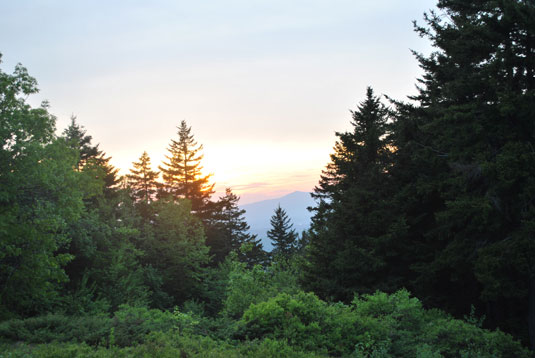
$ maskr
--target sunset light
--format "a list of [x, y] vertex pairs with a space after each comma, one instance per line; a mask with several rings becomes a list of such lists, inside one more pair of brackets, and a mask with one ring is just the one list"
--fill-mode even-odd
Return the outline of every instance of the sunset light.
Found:
[[0, 0], [0, 357], [146, 358], [203, 357], [266, 358], [533, 358], [535, 350], [535, 0], [111, 0]]
[[[242, 203], [279, 196], [296, 190], [309, 191], [315, 186], [332, 150], [334, 132], [348, 129], [349, 111], [361, 100], [364, 87], [372, 84], [377, 91], [399, 99], [414, 91], [413, 83], [420, 71], [409, 49], [427, 51], [427, 44], [414, 35], [410, 22], [435, 5], [433, 0], [402, 2], [391, 1], [360, 2], [344, 1], [321, 1], [305, 4], [277, 1], [237, 1], [226, 4], [212, 2], [208, 5], [180, 2], [156, 2], [151, 6], [125, 6], [120, 2], [100, 3], [107, 11], [101, 12], [97, 3], [64, 3], [59, 7], [37, 0], [27, 11], [11, 2], [2, 5], [5, 20], [0, 24], [4, 65], [9, 68], [21, 61], [39, 80], [40, 94], [29, 99], [35, 104], [47, 98], [57, 119], [58, 132], [66, 128], [72, 114], [111, 158], [111, 162], [125, 175], [143, 151], [147, 151], [155, 166], [160, 164], [181, 120], [188, 121], [198, 142], [204, 145], [203, 171], [212, 174], [218, 193], [230, 186], [242, 196]], [[15, 20], [22, 10], [26, 17], [37, 17], [22, 29]], [[31, 41], [17, 41], [11, 36], [2, 36], [14, 31], [25, 38], [31, 33]]]

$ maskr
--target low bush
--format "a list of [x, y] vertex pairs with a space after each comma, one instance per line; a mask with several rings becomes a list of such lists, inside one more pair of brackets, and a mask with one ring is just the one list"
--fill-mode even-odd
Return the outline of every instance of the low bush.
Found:
[[298, 292], [297, 275], [294, 269], [275, 263], [267, 268], [257, 265], [251, 269], [247, 269], [245, 264], [241, 263], [235, 263], [229, 274], [225, 298], [222, 313], [226, 316], [232, 318], [239, 319], [250, 305], [268, 300], [280, 293], [285, 293], [294, 294]]
[[14, 319], [6, 321], [0, 323], [0, 339], [4, 341], [9, 341], [14, 342], [23, 341], [29, 343], [66, 342], [84, 342], [94, 345], [100, 344], [106, 341], [111, 327], [111, 319], [104, 315], [88, 316], [81, 316], [77, 317], [54, 314], [24, 319]]
[[335, 356], [345, 356], [359, 358], [383, 357], [456, 358], [474, 357], [481, 358], [496, 358], [530, 357], [528, 351], [510, 336], [498, 331], [490, 331], [482, 329], [471, 323], [455, 319], [437, 310], [424, 310], [419, 300], [410, 297], [407, 291], [403, 290], [390, 295], [381, 292], [355, 299], [350, 306], [339, 304], [328, 304], [320, 300], [314, 294], [301, 292], [295, 295], [281, 294], [264, 302], [251, 305], [245, 312], [240, 322], [239, 335], [241, 339], [252, 339], [267, 338], [286, 341], [291, 345], [310, 352], [320, 352]]
[[270, 339], [245, 342], [235, 345], [225, 342], [214, 340], [208, 337], [195, 335], [186, 335], [171, 331], [166, 333], [159, 332], [148, 335], [144, 343], [130, 347], [92, 347], [86, 344], [60, 343], [44, 344], [31, 346], [27, 345], [0, 346], [0, 358], [119, 358], [176, 358], [180, 357], [197, 358], [205, 357], [218, 358], [319, 358], [324, 356], [313, 353], [305, 352], [289, 345], [285, 342]]
[[529, 352], [510, 336], [498, 331], [490, 331], [479, 327], [473, 322], [468, 322], [456, 319], [439, 310], [425, 310], [419, 300], [411, 297], [407, 290], [401, 290], [393, 294], [388, 294], [380, 292], [353, 300], [352, 307], [364, 329], [374, 341], [383, 346], [388, 346], [388, 353], [396, 357], [414, 357], [425, 353], [446, 358], [471, 357], [486, 358], [503, 357], [501, 358], [529, 357]]
[[126, 305], [121, 305], [112, 318], [111, 328], [109, 334], [109, 341], [110, 345], [117, 345], [121, 347], [131, 346], [143, 342], [147, 334], [151, 332], [167, 331], [178, 327], [181, 318], [178, 314], [174, 314], [169, 312], [153, 309], [148, 309], [144, 307], [133, 307]]
[[317, 298], [314, 294], [300, 292], [295, 295], [281, 294], [265, 302], [251, 305], [245, 312], [241, 321], [240, 335], [246, 339], [259, 339], [264, 337], [272, 339], [285, 340], [291, 345], [299, 347], [307, 351], [317, 351], [337, 355], [350, 354], [359, 341], [360, 335], [357, 317], [348, 306], [341, 304], [330, 305]]
[[392, 294], [378, 293], [355, 298], [350, 305], [326, 303], [311, 293], [298, 292], [294, 294], [282, 293], [261, 302], [250, 304], [239, 321], [225, 315], [215, 318], [202, 316], [202, 309], [185, 313], [177, 309], [173, 312], [122, 305], [112, 318], [103, 315], [81, 316], [49, 315], [21, 320], [13, 319], [0, 323], [0, 337], [5, 346], [0, 348], [0, 358], [29, 357], [222, 357], [312, 357], [335, 356], [356, 358], [530, 358], [529, 352], [510, 336], [499, 331], [489, 331], [479, 327], [476, 318], [466, 321], [458, 320], [438, 310], [425, 310], [419, 300], [410, 297], [408, 292], [403, 290]]

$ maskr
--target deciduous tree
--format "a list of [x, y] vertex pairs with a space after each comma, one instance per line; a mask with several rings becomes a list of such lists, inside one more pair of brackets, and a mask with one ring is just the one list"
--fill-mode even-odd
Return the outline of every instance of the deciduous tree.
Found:
[[77, 221], [82, 209], [82, 192], [79, 188], [79, 176], [73, 169], [76, 163], [76, 153], [55, 137], [55, 118], [48, 113], [48, 106], [45, 102], [39, 108], [32, 108], [25, 100], [28, 96], [37, 92], [37, 83], [20, 64], [11, 75], [0, 71], [0, 317], [19, 314], [25, 315], [39, 312], [50, 307], [57, 297], [58, 284], [67, 279], [63, 267], [72, 257], [58, 252], [69, 243], [70, 237], [65, 233], [68, 223]]

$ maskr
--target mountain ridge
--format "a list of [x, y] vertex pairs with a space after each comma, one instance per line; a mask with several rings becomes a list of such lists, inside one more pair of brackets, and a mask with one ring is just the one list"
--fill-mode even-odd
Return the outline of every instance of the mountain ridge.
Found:
[[306, 208], [315, 205], [315, 201], [311, 197], [309, 192], [296, 191], [278, 198], [263, 200], [256, 202], [240, 205], [240, 208], [247, 211], [244, 215], [245, 219], [251, 228], [250, 231], [251, 234], [256, 234], [261, 240], [265, 250], [272, 251], [272, 243], [267, 237], [267, 231], [271, 228], [270, 219], [278, 205], [285, 210], [288, 215], [295, 230], [299, 234], [304, 230], [308, 229], [310, 225], [310, 219], [312, 215]]

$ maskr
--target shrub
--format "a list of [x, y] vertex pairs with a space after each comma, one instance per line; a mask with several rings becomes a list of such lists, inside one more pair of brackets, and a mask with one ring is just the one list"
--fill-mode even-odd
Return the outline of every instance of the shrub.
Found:
[[500, 357], [529, 357], [528, 351], [510, 336], [498, 331], [491, 331], [479, 328], [474, 320], [472, 323], [456, 319], [438, 310], [424, 310], [419, 300], [411, 297], [405, 289], [390, 295], [380, 292], [355, 299], [352, 304], [354, 311], [359, 317], [359, 321], [374, 340], [381, 345], [389, 346], [388, 353], [396, 357], [442, 357], [446, 358], [471, 357], [485, 358]]
[[309, 352], [322, 352], [337, 356], [350, 356], [356, 358], [388, 357], [455, 358], [529, 357], [529, 352], [510, 336], [498, 331], [490, 331], [482, 329], [471, 323], [455, 319], [437, 310], [424, 310], [419, 300], [410, 297], [408, 291], [402, 290], [390, 295], [380, 292], [354, 299], [351, 306], [325, 303], [312, 294], [301, 292], [295, 295], [281, 294], [264, 302], [253, 304], [246, 310], [241, 320], [238, 337], [242, 339], [254, 339], [267, 338], [286, 341], [291, 345]]
[[189, 335], [183, 335], [172, 331], [167, 333], [157, 332], [147, 336], [146, 342], [132, 347], [91, 347], [85, 344], [59, 343], [31, 346], [26, 345], [8, 346], [0, 347], [0, 358], [88, 358], [128, 358], [132, 357], [155, 358], [175, 358], [179, 357], [198, 358], [204, 357], [219, 358], [318, 358], [322, 356], [312, 353], [304, 352], [294, 347], [289, 346], [286, 342], [266, 339], [261, 341], [244, 342], [238, 345], [234, 345], [212, 339], [208, 337]]
[[300, 292], [295, 295], [281, 294], [265, 302], [251, 305], [245, 312], [241, 321], [242, 327], [240, 332], [242, 336], [251, 339], [266, 337], [272, 339], [285, 340], [291, 345], [300, 347], [307, 351], [327, 352], [334, 355], [349, 354], [358, 342], [359, 332], [356, 316], [349, 307], [342, 304], [330, 305], [318, 299], [314, 294]]
[[427, 343], [438, 349], [444, 358], [462, 357], [485, 358], [492, 358], [496, 357], [507, 358], [518, 358], [530, 356], [527, 351], [523, 348], [519, 342], [513, 340], [511, 336], [499, 331], [491, 331], [479, 328], [466, 322], [448, 317], [444, 317], [431, 322], [427, 325], [422, 336], [423, 340]]
[[89, 344], [98, 344], [106, 341], [110, 327], [111, 321], [109, 318], [103, 315], [74, 317], [55, 314], [24, 319], [13, 319], [0, 323], [0, 337], [5, 341], [23, 341], [29, 343], [67, 342], [71, 341], [80, 342], [86, 342]]
[[274, 264], [267, 268], [257, 265], [251, 269], [247, 269], [243, 263], [235, 263], [229, 275], [225, 301], [224, 300], [223, 314], [229, 317], [238, 319], [251, 304], [262, 302], [283, 292], [293, 294], [298, 293], [297, 277], [295, 273], [278, 264]]
[[144, 307], [133, 307], [126, 305], [121, 305], [118, 311], [116, 311], [112, 320], [111, 328], [113, 328], [112, 335], [114, 343], [121, 347], [131, 346], [143, 342], [147, 334], [151, 332], [164, 332], [176, 328], [180, 328], [178, 325], [182, 323], [187, 326], [190, 322], [184, 322], [188, 315], [178, 313], [176, 314], [155, 309], [148, 309]]

